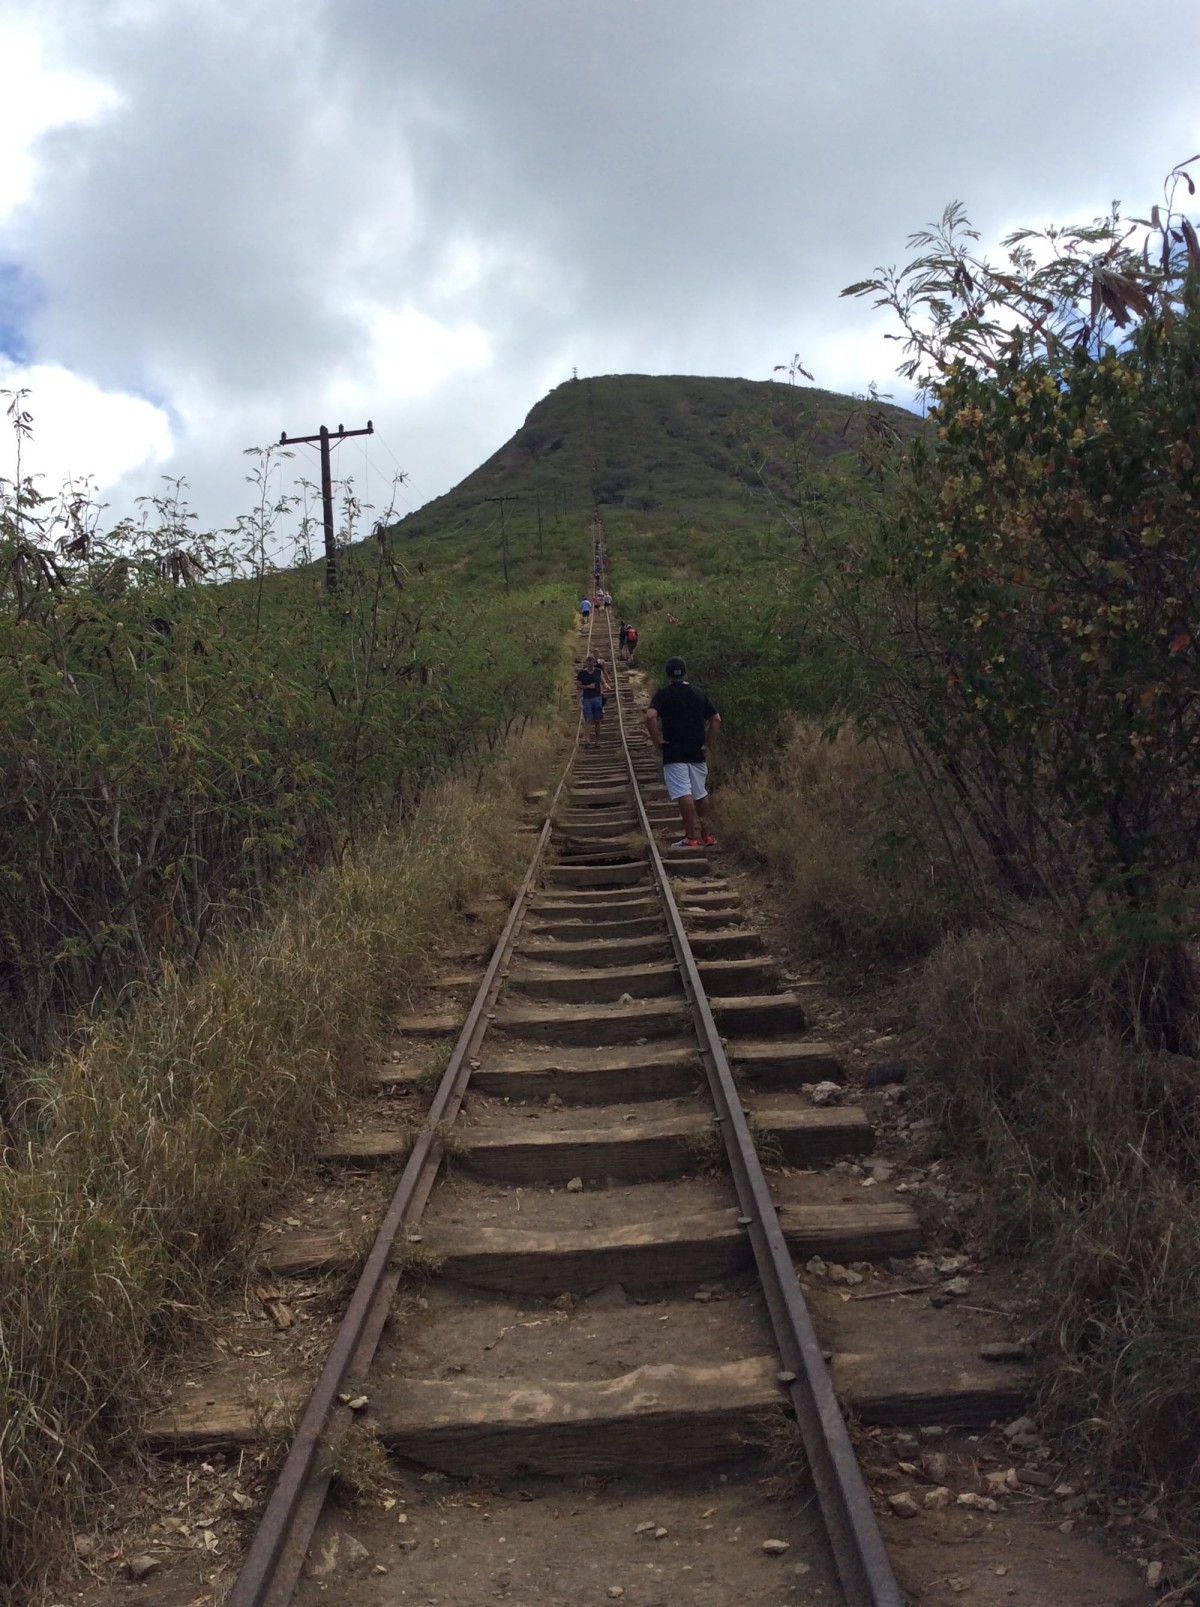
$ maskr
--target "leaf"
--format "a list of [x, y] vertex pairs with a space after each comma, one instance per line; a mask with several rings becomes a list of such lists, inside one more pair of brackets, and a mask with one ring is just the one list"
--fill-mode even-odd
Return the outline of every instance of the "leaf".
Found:
[[1189, 262], [1193, 271], [1200, 272], [1200, 241], [1197, 237], [1196, 231], [1190, 221], [1185, 218], [1181, 220], [1181, 226], [1186, 242]]

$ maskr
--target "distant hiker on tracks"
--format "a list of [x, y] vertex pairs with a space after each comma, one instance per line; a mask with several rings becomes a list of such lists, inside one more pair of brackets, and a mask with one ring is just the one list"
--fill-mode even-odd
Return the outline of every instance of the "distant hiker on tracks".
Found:
[[604, 694], [608, 687], [604, 666], [598, 662], [596, 655], [589, 653], [582, 668], [577, 671], [576, 679], [580, 689], [582, 715], [587, 731], [584, 746], [594, 747], [599, 745], [600, 723], [603, 716]]
[[625, 626], [625, 638], [624, 643], [627, 665], [631, 668], [635, 667], [636, 653], [638, 641], [638, 632], [636, 626], [629, 624]]
[[590, 597], [584, 597], [581, 601], [580, 606], [581, 622], [585, 627], [592, 610], [592, 603]]
[[627, 625], [622, 617], [619, 627], [619, 651], [622, 657], [624, 657], [627, 640]]
[[669, 796], [678, 803], [685, 835], [671, 844], [673, 848], [715, 846], [716, 839], [709, 828], [711, 808], [707, 787], [707, 750], [721, 724], [720, 715], [703, 689], [686, 681], [686, 663], [676, 656], [666, 662], [667, 685], [656, 690], [646, 714], [646, 725], [654, 745], [662, 754], [664, 783]]

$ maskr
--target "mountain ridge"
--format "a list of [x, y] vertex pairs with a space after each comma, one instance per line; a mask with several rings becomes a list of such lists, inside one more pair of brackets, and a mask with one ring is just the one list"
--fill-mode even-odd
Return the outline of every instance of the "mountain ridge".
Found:
[[[781, 535], [802, 499], [836, 506], [839, 484], [861, 473], [860, 458], [871, 420], [908, 439], [926, 427], [918, 416], [895, 405], [782, 382], [703, 376], [624, 374], [567, 380], [535, 402], [514, 434], [457, 485], [388, 528], [398, 557], [443, 563], [452, 542], [458, 566], [473, 575], [482, 548], [502, 526], [521, 582], [564, 577], [576, 566], [579, 522], [598, 507], [609, 525], [643, 549], [656, 534], [685, 525], [705, 538], [766, 539]], [[485, 569], [491, 574], [494, 558], [489, 548]]]

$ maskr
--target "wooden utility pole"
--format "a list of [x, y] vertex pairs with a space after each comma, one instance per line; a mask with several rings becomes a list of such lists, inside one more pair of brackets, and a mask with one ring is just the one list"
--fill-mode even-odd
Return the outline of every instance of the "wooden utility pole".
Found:
[[519, 494], [507, 494], [497, 497], [487, 497], [482, 500], [486, 502], [495, 502], [500, 504], [501, 533], [501, 551], [505, 591], [506, 595], [510, 594], [508, 559], [508, 547], [506, 529], [505, 504], [511, 500], [519, 500]]
[[373, 423], [369, 419], [365, 429], [347, 431], [340, 423], [335, 433], [322, 424], [317, 434], [303, 437], [289, 437], [286, 432], [281, 433], [280, 444], [286, 445], [319, 443], [320, 448], [324, 538], [326, 565], [326, 591], [331, 593], [336, 590], [338, 578], [337, 554], [334, 531], [330, 445], [331, 439], [342, 440], [353, 437], [373, 434]]

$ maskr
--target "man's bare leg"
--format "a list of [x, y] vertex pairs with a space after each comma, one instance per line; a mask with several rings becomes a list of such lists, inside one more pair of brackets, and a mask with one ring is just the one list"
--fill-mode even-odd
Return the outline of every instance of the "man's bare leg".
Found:
[[707, 794], [701, 799], [695, 800], [695, 808], [699, 821], [699, 835], [708, 836], [713, 835], [713, 823], [711, 805], [711, 794]]
[[684, 830], [684, 835], [690, 838], [699, 838], [699, 829], [696, 803], [690, 794], [677, 798]]

